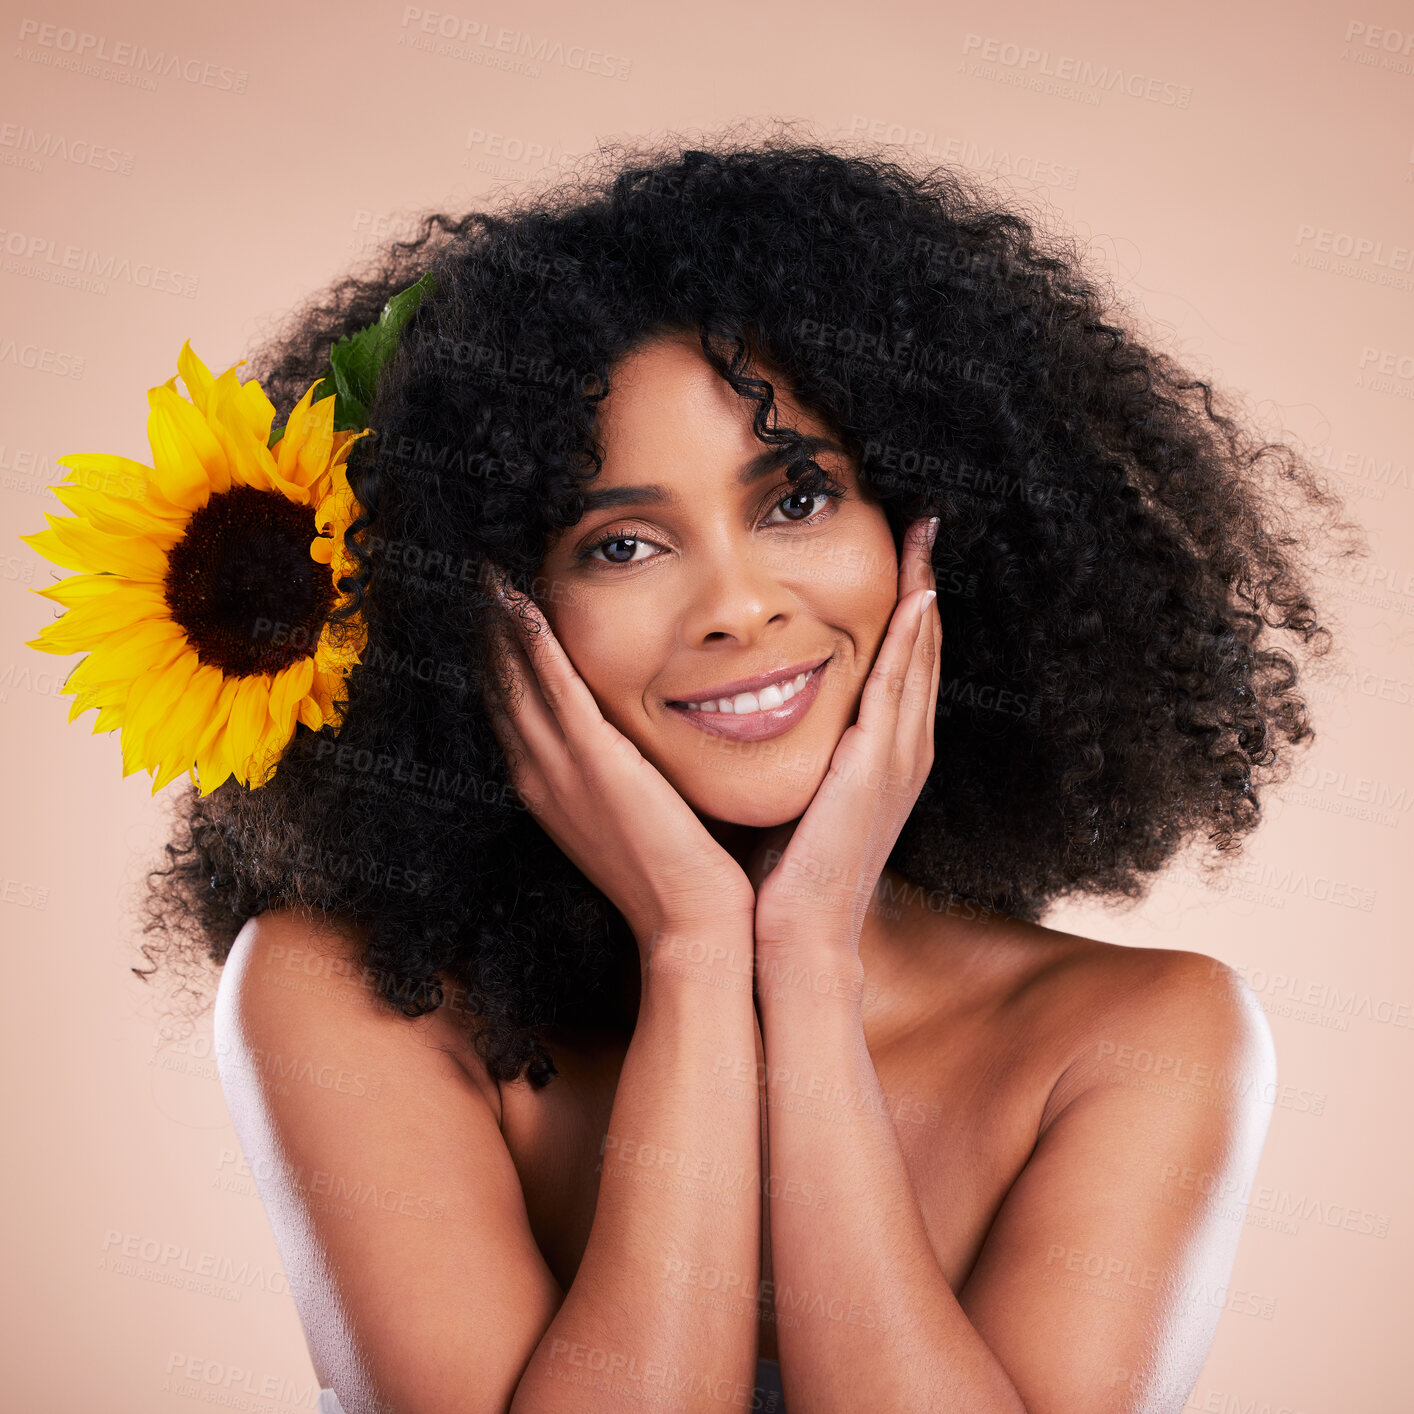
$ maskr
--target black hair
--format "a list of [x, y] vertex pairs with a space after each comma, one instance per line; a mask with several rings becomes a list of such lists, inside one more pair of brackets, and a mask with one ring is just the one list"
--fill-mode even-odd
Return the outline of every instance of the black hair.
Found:
[[245, 919], [276, 906], [308, 908], [351, 927], [386, 1003], [416, 1016], [447, 1002], [444, 977], [464, 987], [477, 1050], [494, 1076], [544, 1085], [555, 1072], [543, 1030], [611, 1013], [609, 979], [631, 940], [619, 912], [555, 846], [513, 792], [481, 699], [491, 641], [483, 566], [491, 560], [532, 593], [548, 539], [580, 518], [580, 489], [600, 464], [595, 416], [621, 358], [657, 332], [687, 330], [753, 412], [756, 436], [791, 444], [789, 476], [803, 486], [820, 473], [789, 428], [771, 430], [775, 375], [844, 439], [896, 537], [919, 515], [941, 516], [934, 552], [943, 632], [934, 768], [888, 862], [919, 889], [1032, 921], [1068, 894], [1135, 899], [1182, 844], [1200, 835], [1226, 853], [1259, 823], [1261, 787], [1286, 772], [1287, 748], [1313, 736], [1290, 647], [1321, 655], [1332, 640], [1312, 605], [1301, 537], [1350, 526], [1328, 486], [1293, 447], [1258, 436], [1233, 401], [1143, 337], [1078, 249], [959, 169], [782, 138], [600, 149], [599, 160], [492, 210], [423, 216], [417, 230], [310, 302], [254, 356], [252, 368], [283, 417], [326, 368], [332, 343], [375, 320], [387, 299], [430, 269], [436, 285], [405, 327], [348, 470], [363, 511], [348, 537], [360, 567], [348, 584], [369, 636], [338, 733], [299, 725], [268, 785], [180, 792], [163, 868], [150, 873], [142, 951], [150, 963], [223, 962]]

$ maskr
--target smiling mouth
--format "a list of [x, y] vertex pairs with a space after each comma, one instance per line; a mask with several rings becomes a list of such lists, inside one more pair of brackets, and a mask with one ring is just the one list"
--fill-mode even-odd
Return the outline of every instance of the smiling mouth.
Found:
[[713, 713], [723, 715], [747, 715], [777, 709], [783, 706], [804, 689], [810, 681], [829, 662], [828, 657], [813, 668], [802, 672], [792, 679], [771, 684], [763, 688], [736, 694], [731, 697], [698, 701], [668, 700], [668, 707], [702, 713]]
[[758, 691], [741, 693], [731, 699], [697, 704], [669, 701], [668, 708], [704, 733], [745, 742], [756, 742], [779, 736], [795, 727], [809, 712], [819, 694], [821, 682], [832, 656], [819, 665], [783, 683], [772, 684]]

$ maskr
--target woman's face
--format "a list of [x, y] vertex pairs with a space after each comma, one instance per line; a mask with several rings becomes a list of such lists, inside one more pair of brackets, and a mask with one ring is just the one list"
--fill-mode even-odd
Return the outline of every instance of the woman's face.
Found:
[[[778, 425], [830, 440], [811, 454], [847, 492], [843, 499], [792, 492], [783, 460], [751, 433], [755, 402], [739, 397], [704, 358], [695, 336], [664, 334], [626, 356], [600, 409], [603, 470], [586, 488], [586, 513], [552, 542], [534, 590], [546, 618], [608, 721], [629, 738], [699, 815], [715, 821], [765, 828], [797, 819], [810, 803], [844, 731], [855, 721], [864, 686], [897, 602], [898, 560], [883, 508], [862, 491], [853, 460], [835, 445], [826, 426], [792, 399], [775, 380]], [[674, 702], [704, 702], [721, 686], [824, 662], [795, 701], [733, 699], [737, 714], [686, 715]]]

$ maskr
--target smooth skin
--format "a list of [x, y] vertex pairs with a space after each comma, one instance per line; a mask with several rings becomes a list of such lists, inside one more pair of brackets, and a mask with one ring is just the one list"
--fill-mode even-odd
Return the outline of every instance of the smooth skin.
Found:
[[[639, 947], [639, 1007], [600, 1136], [593, 1215], [577, 1261], [536, 1242], [545, 1209], [569, 1211], [580, 1195], [542, 1185], [577, 1172], [570, 1125], [540, 1127], [529, 1163], [524, 1119], [534, 1102], [478, 1071], [445, 1011], [410, 1023], [377, 1005], [346, 937], [287, 912], [260, 915], [237, 938], [217, 995], [217, 1048], [229, 1107], [276, 1233], [320, 1381], [335, 1386], [347, 1414], [631, 1410], [650, 1397], [690, 1411], [750, 1406], [764, 1291], [791, 1414], [860, 1409], [1154, 1414], [1182, 1409], [1224, 1310], [1244, 1310], [1228, 1281], [1242, 1224], [1194, 1197], [1194, 1185], [1241, 1195], [1254, 1174], [1277, 1090], [1270, 1033], [1254, 999], [1232, 971], [1203, 954], [1110, 946], [1032, 926], [931, 908], [884, 864], [932, 765], [941, 631], [925, 522], [909, 527], [902, 557], [844, 450], [815, 453], [848, 494], [796, 518], [781, 465], [741, 479], [760, 452], [749, 411], [685, 337], [665, 336], [629, 356], [601, 413], [606, 462], [596, 490], [656, 484], [664, 494], [591, 510], [550, 547], [532, 599], [507, 585], [502, 689], [486, 702], [520, 794], [544, 829], [625, 915]], [[783, 737], [746, 746], [709, 736], [666, 706], [706, 685], [825, 655], [833, 655], [812, 710]], [[341, 1181], [441, 1202], [435, 1222], [370, 1203], [341, 1215], [320, 1199]], [[302, 1058], [365, 1078], [360, 1088], [284, 1082]], [[557, 1101], [591, 1111], [597, 1093], [567, 1056]], [[821, 438], [830, 432], [777, 383], [779, 421]], [[929, 1126], [905, 1116], [898, 1077], [944, 1120]], [[1168, 1059], [1169, 1086], [1133, 1064], [1138, 1051]]]

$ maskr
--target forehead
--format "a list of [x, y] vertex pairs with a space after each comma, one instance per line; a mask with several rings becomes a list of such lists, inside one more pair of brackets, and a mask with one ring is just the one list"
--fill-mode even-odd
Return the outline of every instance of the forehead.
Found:
[[[696, 333], [676, 332], [655, 336], [623, 357], [613, 369], [609, 392], [599, 406], [598, 426], [605, 459], [601, 483], [633, 474], [648, 459], [665, 475], [732, 469], [763, 451], [765, 445], [752, 433], [752, 421], [760, 404], [753, 398], [740, 396], [707, 361]], [[775, 395], [775, 424], [819, 436], [829, 435], [828, 424], [793, 398], [774, 369], [754, 363], [748, 374], [770, 379]]]

